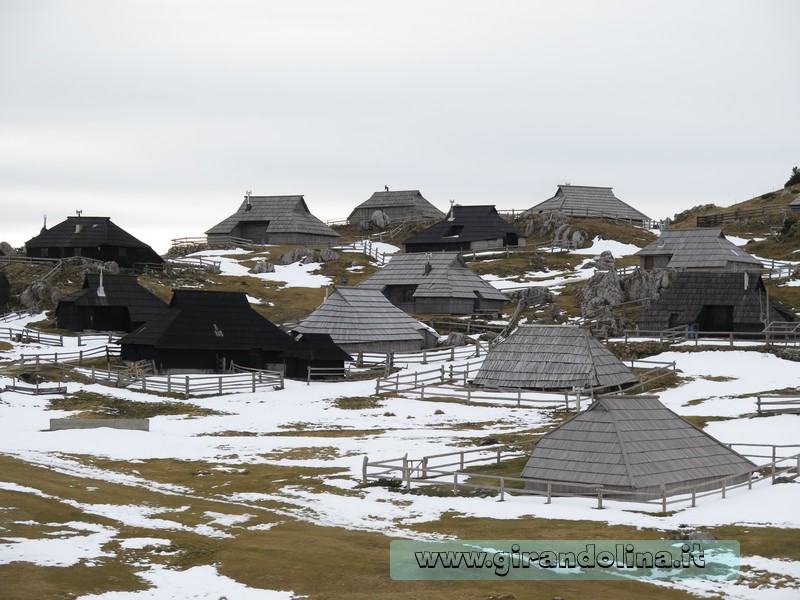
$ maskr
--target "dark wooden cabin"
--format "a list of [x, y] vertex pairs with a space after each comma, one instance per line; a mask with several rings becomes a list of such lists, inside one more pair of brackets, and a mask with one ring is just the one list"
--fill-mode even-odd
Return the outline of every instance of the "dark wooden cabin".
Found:
[[409, 253], [477, 250], [507, 246], [524, 245], [525, 241], [513, 226], [499, 215], [495, 207], [490, 205], [474, 206], [453, 205], [443, 220], [407, 239], [405, 243], [405, 250]]
[[129, 332], [155, 318], [167, 309], [167, 304], [139, 284], [135, 276], [123, 275], [105, 275], [87, 274], [84, 279], [83, 288], [61, 299], [56, 308], [56, 319], [58, 328], [76, 331], [97, 330], [95, 331], [122, 331]]
[[258, 313], [250, 306], [245, 293], [192, 290], [176, 290], [167, 310], [120, 340], [123, 361], [149, 360], [154, 362], [159, 372], [217, 372], [229, 368], [231, 363], [250, 368], [282, 370], [284, 353], [292, 343], [291, 337]]
[[691, 325], [696, 326], [698, 331], [721, 332], [759, 332], [764, 330], [768, 322], [795, 322], [797, 318], [792, 311], [773, 298], [769, 298], [761, 276], [757, 273], [739, 272], [720, 272], [686, 271], [677, 273], [671, 285], [636, 320], [638, 328], [643, 331], [661, 331], [678, 326]]
[[11, 288], [9, 280], [4, 272], [0, 271], [0, 314], [8, 312], [9, 308], [10, 288]]
[[107, 262], [112, 261], [124, 268], [130, 268], [139, 263], [160, 264], [164, 261], [151, 247], [136, 238], [112, 222], [109, 217], [72, 216], [49, 229], [43, 229], [40, 234], [25, 243], [26, 256], [32, 257], [57, 259], [76, 256], [80, 256]]
[[344, 376], [344, 363], [354, 359], [335, 343], [330, 335], [321, 333], [297, 333], [289, 348], [283, 354], [286, 377], [305, 379], [308, 375], [308, 368], [325, 369], [324, 375], [333, 376]]

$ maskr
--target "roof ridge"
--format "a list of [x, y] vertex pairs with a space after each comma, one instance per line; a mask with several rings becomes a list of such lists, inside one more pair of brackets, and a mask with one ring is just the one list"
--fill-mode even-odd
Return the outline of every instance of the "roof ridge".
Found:
[[632, 474], [630, 462], [628, 458], [627, 452], [623, 438], [619, 428], [619, 423], [616, 417], [615, 411], [605, 403], [603, 399], [599, 400], [600, 405], [608, 411], [620, 448], [621, 453], [626, 469], [626, 475], [628, 479], [630, 487], [636, 489], [636, 482]]

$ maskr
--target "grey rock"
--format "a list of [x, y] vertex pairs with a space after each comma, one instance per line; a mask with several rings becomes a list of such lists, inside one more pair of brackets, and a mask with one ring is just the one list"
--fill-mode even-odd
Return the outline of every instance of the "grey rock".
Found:
[[595, 268], [601, 271], [606, 271], [610, 270], [615, 269], [615, 259], [610, 251], [607, 250], [602, 252], [599, 256], [594, 258], [594, 264]]
[[372, 214], [370, 222], [375, 224], [377, 227], [382, 229], [388, 226], [390, 221], [389, 217], [384, 212], [379, 210], [375, 210]]
[[304, 263], [313, 262], [316, 257], [316, 253], [313, 249], [307, 248], [298, 248], [285, 252], [280, 258], [281, 265], [288, 265], [300, 261]]
[[108, 261], [103, 263], [103, 267], [104, 273], [108, 274], [117, 275], [120, 273], [120, 268], [117, 262], [112, 261]]
[[8, 242], [2, 241], [4, 242], [0, 242], [0, 254], [7, 256], [14, 255], [17, 253], [12, 246]]
[[334, 251], [328, 248], [323, 248], [320, 253], [320, 258], [322, 262], [327, 262], [334, 261], [339, 259], [339, 255]]
[[459, 332], [451, 332], [447, 337], [443, 344], [445, 346], [462, 346], [466, 345], [466, 340], [464, 334]]
[[525, 288], [512, 291], [507, 293], [509, 299], [513, 300], [526, 299], [529, 304], [545, 304], [555, 302], [555, 297], [548, 287], [544, 286], [532, 286]]
[[263, 259], [256, 262], [255, 266], [251, 270], [251, 272], [256, 274], [263, 273], [271, 273], [275, 272], [275, 268], [274, 264], [269, 261]]
[[573, 248], [581, 248], [584, 246], [587, 237], [586, 232], [580, 231], [574, 231], [571, 236], [571, 240]]

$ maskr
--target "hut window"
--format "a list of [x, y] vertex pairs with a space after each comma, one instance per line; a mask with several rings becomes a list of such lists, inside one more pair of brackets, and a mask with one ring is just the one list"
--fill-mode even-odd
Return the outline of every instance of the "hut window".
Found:
[[42, 257], [48, 257], [49, 253], [49, 249], [47, 248], [41, 248], [40, 255]]
[[122, 257], [126, 257], [127, 255], [127, 248], [120, 247], [118, 250], [118, 256]]
[[449, 227], [447, 231], [443, 237], [457, 237], [462, 231], [464, 227], [463, 225], [454, 225]]
[[224, 337], [224, 336], [223, 332], [219, 329], [216, 323], [214, 323], [213, 326], [214, 332], [214, 336], [217, 337]]

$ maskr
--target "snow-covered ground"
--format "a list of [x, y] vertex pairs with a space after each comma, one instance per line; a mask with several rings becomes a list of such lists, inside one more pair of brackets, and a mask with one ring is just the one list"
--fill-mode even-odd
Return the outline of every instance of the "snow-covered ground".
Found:
[[[751, 490], [731, 490], [726, 497], [702, 498], [697, 507], [675, 506], [675, 515], [659, 516], [653, 506], [606, 501], [604, 510], [596, 511], [596, 499], [558, 498], [548, 505], [543, 498], [508, 494], [500, 512], [495, 498], [402, 496], [379, 486], [355, 491], [364, 455], [377, 460], [406, 454], [413, 458], [450, 451], [466, 439], [532, 428], [549, 423], [548, 413], [540, 409], [427, 402], [401, 397], [383, 399], [377, 408], [342, 410], [333, 403], [336, 397], [367, 396], [374, 390], [374, 381], [311, 383], [288, 381], [285, 390], [192, 399], [192, 403], [227, 414], [189, 418], [170, 416], [152, 418], [150, 432], [99, 429], [47, 432], [48, 419], [69, 415], [66, 411], [46, 411], [47, 399], [4, 392], [0, 404], [0, 452], [70, 475], [189, 496], [193, 490], [149, 481], [133, 473], [122, 473], [85, 464], [77, 455], [105, 457], [132, 462], [155, 458], [203, 461], [224, 469], [259, 463], [345, 469], [327, 482], [335, 488], [349, 490], [348, 494], [310, 490], [290, 480], [277, 492], [234, 494], [226, 502], [258, 510], [262, 501], [277, 500], [288, 507], [283, 515], [320, 524], [375, 531], [404, 538], [416, 535], [407, 528], [412, 524], [436, 520], [448, 511], [485, 519], [543, 518], [594, 521], [668, 530], [684, 525], [702, 527], [736, 524], [800, 529], [800, 516], [796, 510], [799, 484], [775, 485], [761, 481]], [[729, 420], [711, 422], [705, 430], [726, 443], [800, 444], [800, 416], [786, 415], [750, 419], [742, 416], [755, 412], [755, 393], [800, 385], [800, 364], [770, 355], [742, 350], [726, 352], [711, 350], [689, 353], [667, 352], [652, 359], [675, 362], [688, 381], [662, 394], [662, 402], [681, 415], [718, 415]], [[41, 565], [64, 565], [106, 557], [106, 545], [118, 535], [115, 527], [69, 522], [45, 538], [5, 538], [0, 545], [0, 564], [14, 559]], [[213, 564], [180, 573], [146, 563], [140, 575], [155, 587], [145, 592], [103, 594], [89, 598], [117, 599], [162, 598], [161, 589], [182, 597], [208, 590], [238, 598], [289, 598], [288, 592], [266, 592], [249, 588], [218, 574]], [[84, 513], [151, 529], [158, 544], [169, 540], [170, 531], [180, 529], [176, 522], [163, 518], [164, 511], [123, 503], [119, 504], [73, 503]], [[247, 517], [209, 513], [208, 522], [189, 529], [210, 537], [227, 535], [227, 526], [248, 527]], [[316, 458], [294, 459], [291, 450], [331, 447], [331, 438], [304, 435], [308, 431], [334, 429], [353, 430], [353, 437], [335, 437], [336, 452], [320, 452]], [[81, 389], [143, 401], [159, 401], [156, 395], [69, 382], [69, 391]], [[747, 557], [775, 573], [797, 574], [800, 568], [796, 563]], [[757, 596], [738, 595], [734, 584], [713, 584], [730, 597], [781, 598], [779, 590], [760, 590]], [[0, 473], [0, 488], [41, 496], [41, 490], [4, 481]], [[408, 365], [408, 370], [428, 370], [431, 365]], [[221, 436], [226, 431], [257, 434]], [[18, 347], [2, 357], [19, 354]], [[0, 387], [10, 381], [0, 377]], [[285, 435], [294, 428], [298, 435]]]

